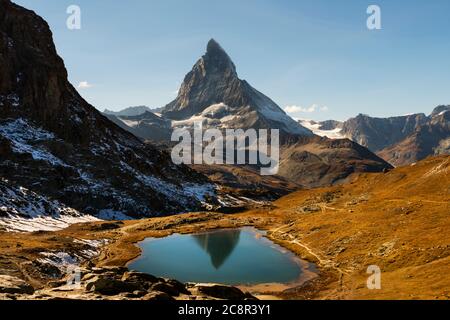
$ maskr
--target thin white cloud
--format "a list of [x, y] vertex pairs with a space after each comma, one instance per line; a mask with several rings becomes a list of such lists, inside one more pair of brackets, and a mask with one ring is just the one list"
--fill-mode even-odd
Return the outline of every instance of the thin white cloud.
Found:
[[87, 89], [92, 87], [94, 86], [87, 81], [81, 81], [80, 83], [79, 81], [78, 87], [77, 85], [78, 89]]
[[317, 111], [323, 112], [327, 112], [329, 110], [327, 106], [320, 106], [316, 104], [314, 104], [309, 107], [306, 108], [301, 106], [294, 105], [288, 106], [284, 108], [285, 111], [290, 114], [307, 113], [313, 113]]

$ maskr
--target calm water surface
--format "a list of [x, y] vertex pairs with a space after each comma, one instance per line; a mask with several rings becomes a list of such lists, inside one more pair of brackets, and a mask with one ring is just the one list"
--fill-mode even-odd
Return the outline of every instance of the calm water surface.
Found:
[[263, 237], [264, 233], [251, 228], [223, 230], [200, 234], [184, 235], [175, 234], [161, 239], [148, 238], [139, 244], [142, 249], [142, 255], [128, 265], [129, 269], [147, 273], [160, 277], [173, 278], [185, 282], [209, 282], [233, 285], [244, 284], [251, 285], [265, 283], [288, 283], [297, 280], [302, 274], [301, 260], [292, 253], [275, 244]]

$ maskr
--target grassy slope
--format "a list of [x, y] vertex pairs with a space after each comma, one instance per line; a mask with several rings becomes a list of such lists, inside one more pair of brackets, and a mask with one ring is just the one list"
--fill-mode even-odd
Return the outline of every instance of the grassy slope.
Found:
[[[340, 298], [366, 298], [397, 299], [450, 297], [450, 156], [426, 159], [413, 166], [402, 167], [385, 174], [364, 174], [357, 177], [351, 183], [331, 188], [301, 191], [285, 197], [274, 203], [278, 208], [273, 213], [287, 225], [272, 235], [276, 238], [285, 238], [284, 244], [297, 251], [305, 251], [304, 245], [322, 260], [322, 264], [342, 274], [341, 283], [333, 282], [318, 296]], [[366, 270], [369, 265], [378, 265], [382, 271], [382, 290], [368, 290], [365, 284], [368, 276]]]

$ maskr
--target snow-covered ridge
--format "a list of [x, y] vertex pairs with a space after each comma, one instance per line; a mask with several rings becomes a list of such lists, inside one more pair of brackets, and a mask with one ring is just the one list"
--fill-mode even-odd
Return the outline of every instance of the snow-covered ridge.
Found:
[[322, 137], [326, 137], [332, 139], [344, 139], [345, 137], [342, 133], [342, 128], [336, 128], [332, 130], [326, 130], [320, 129], [321, 127], [321, 123], [310, 120], [299, 120], [300, 124], [304, 127], [308, 128], [310, 130], [315, 134]]
[[171, 121], [172, 125], [172, 128], [193, 128], [195, 122], [202, 122], [206, 127], [210, 126], [214, 126], [217, 128], [227, 128], [229, 127], [227, 123], [235, 119], [238, 115], [233, 114], [233, 111], [230, 107], [223, 103], [211, 105], [202, 112], [187, 119], [183, 120], [175, 121]]
[[255, 99], [258, 106], [257, 110], [253, 110], [250, 106], [244, 106], [240, 108], [234, 109], [223, 103], [214, 104], [208, 107], [201, 112], [187, 119], [175, 121], [172, 121], [172, 128], [193, 128], [195, 122], [202, 122], [205, 128], [230, 129], [240, 129], [239, 120], [243, 121], [248, 117], [252, 117], [252, 113], [256, 116], [257, 112], [268, 120], [272, 122], [272, 129], [278, 129], [295, 134], [311, 135], [310, 131], [302, 127], [269, 99], [265, 97], [260, 93], [255, 91]]
[[51, 231], [59, 230], [67, 227], [71, 224], [85, 222], [97, 221], [100, 220], [92, 216], [83, 214], [72, 208], [68, 207], [59, 201], [49, 199], [25, 188], [13, 186], [6, 180], [0, 177], [0, 228], [2, 227], [7, 231], [31, 232], [40, 230]]
[[140, 123], [140, 121], [128, 120], [124, 119], [119, 117], [120, 120], [125, 124], [130, 127], [135, 127], [139, 125]]

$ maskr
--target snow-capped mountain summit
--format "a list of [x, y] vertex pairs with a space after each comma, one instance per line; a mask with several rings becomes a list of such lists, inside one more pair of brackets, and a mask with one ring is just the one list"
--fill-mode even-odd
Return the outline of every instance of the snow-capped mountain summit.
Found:
[[164, 117], [174, 120], [174, 127], [189, 125], [195, 121], [204, 120], [204, 125], [219, 128], [235, 128], [246, 129], [250, 128], [261, 129], [279, 129], [283, 133], [299, 135], [312, 135], [311, 131], [303, 127], [289, 116], [272, 100], [252, 87], [247, 81], [239, 79], [235, 66], [230, 57], [215, 40], [211, 39], [208, 44], [206, 53], [198, 61], [184, 79], [176, 99], [163, 108], [161, 113]]

